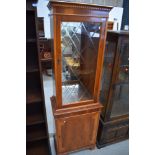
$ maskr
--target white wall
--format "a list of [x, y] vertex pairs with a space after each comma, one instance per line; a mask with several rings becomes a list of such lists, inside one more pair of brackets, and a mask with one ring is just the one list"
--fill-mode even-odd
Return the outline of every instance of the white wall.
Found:
[[45, 38], [51, 38], [50, 25], [50, 17], [48, 16], [50, 12], [48, 8], [47, 9], [48, 0], [38, 0], [37, 7], [37, 16], [40, 17], [44, 17], [44, 24]]
[[[119, 7], [115, 7], [110, 11], [109, 16], [109, 21], [114, 21], [114, 18], [116, 18], [118, 23], [119, 23], [118, 30], [122, 29], [121, 28], [122, 18], [123, 12], [123, 8]], [[114, 23], [113, 30], [117, 30], [117, 23]]]
[[[53, 37], [53, 30], [52, 17], [51, 17], [49, 17], [50, 12], [48, 8], [47, 9], [47, 5], [49, 1], [47, 0], [38, 0], [37, 9], [37, 16], [40, 17], [44, 17], [44, 24], [45, 38], [49, 38]], [[114, 21], [114, 18], [117, 18], [119, 23], [119, 31], [121, 28], [122, 18], [123, 12], [123, 8], [119, 7], [114, 7], [110, 12], [109, 17], [109, 21]], [[106, 0], [102, 1], [103, 2], [99, 1], [96, 1], [99, 3], [99, 2], [103, 5], [105, 5], [107, 3]], [[113, 30], [116, 30], [117, 26], [115, 22]], [[87, 0], [76, 0], [79, 1], [84, 2], [89, 1]], [[95, 1], [97, 0], [89, 0], [91, 2], [97, 2]], [[117, 1], [121, 1], [123, 0], [118, 0]], [[114, 2], [113, 0], [113, 4], [115, 2], [116, 0]], [[50, 25], [50, 21], [51, 22], [51, 25]], [[110, 2], [110, 1], [107, 2], [109, 2], [108, 5]], [[51, 21], [50, 20], [50, 18], [51, 18]], [[69, 0], [71, 1], [73, 0]], [[112, 0], [111, 2], [112, 3]], [[104, 1], [104, 4], [103, 3]]]

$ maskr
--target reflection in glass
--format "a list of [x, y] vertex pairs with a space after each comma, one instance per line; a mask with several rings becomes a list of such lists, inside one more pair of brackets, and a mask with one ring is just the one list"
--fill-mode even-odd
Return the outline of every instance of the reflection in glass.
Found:
[[112, 117], [121, 115], [128, 114], [129, 108], [129, 85], [127, 84], [121, 84], [123, 85], [118, 84], [120, 85], [115, 85], [113, 96], [113, 105], [111, 114], [111, 118]]
[[129, 44], [128, 43], [124, 43], [121, 47], [121, 56], [119, 69], [118, 82], [128, 82], [129, 80]]
[[108, 99], [108, 97], [110, 86], [111, 79], [112, 75], [112, 71], [113, 67], [114, 59], [116, 44], [114, 41], [107, 41], [106, 44], [105, 52], [104, 57], [103, 73], [102, 78], [102, 84], [101, 97], [100, 99], [103, 104], [107, 103]]
[[113, 88], [112, 105], [113, 105], [112, 108], [111, 117], [118, 116], [126, 114], [130, 113], [129, 112], [129, 46], [128, 42], [123, 41], [121, 46], [120, 53], [120, 60], [118, 70], [118, 72], [115, 84], [114, 83]]
[[98, 51], [100, 32], [100, 27], [101, 27], [100, 23], [77, 22], [76, 22], [62, 22], [61, 25], [61, 39], [62, 61], [62, 100], [63, 104], [66, 104], [80, 101], [92, 99], [93, 98], [96, 69]]

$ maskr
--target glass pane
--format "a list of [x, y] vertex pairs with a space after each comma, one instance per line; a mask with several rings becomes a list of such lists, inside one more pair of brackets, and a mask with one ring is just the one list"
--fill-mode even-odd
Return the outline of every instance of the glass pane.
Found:
[[102, 103], [106, 104], [106, 103], [108, 99], [108, 97], [110, 85], [112, 75], [112, 71], [114, 60], [115, 50], [116, 46], [116, 42], [112, 41], [107, 41], [106, 44], [105, 52], [104, 57], [103, 73], [102, 80], [101, 96], [101, 98], [100, 99]]
[[129, 47], [128, 40], [124, 40], [122, 43], [120, 51], [120, 60], [119, 64], [117, 77], [116, 82], [113, 87], [114, 87], [113, 95], [112, 100], [113, 103], [111, 104], [113, 105], [112, 108], [111, 117], [119, 116], [121, 115], [128, 114], [129, 112]]
[[113, 104], [112, 108], [111, 117], [119, 116], [121, 115], [128, 114], [129, 110], [129, 85], [127, 84], [123, 84], [121, 85], [115, 85], [114, 91], [113, 94]]
[[75, 102], [86, 100], [93, 99], [94, 87], [97, 60], [100, 32], [101, 23], [76, 22], [62, 22], [61, 25], [61, 38], [62, 60], [62, 99], [63, 105]]
[[119, 73], [117, 78], [117, 82], [127, 82], [128, 84], [129, 78], [129, 46], [128, 42], [124, 42], [121, 47], [121, 56], [119, 69]]

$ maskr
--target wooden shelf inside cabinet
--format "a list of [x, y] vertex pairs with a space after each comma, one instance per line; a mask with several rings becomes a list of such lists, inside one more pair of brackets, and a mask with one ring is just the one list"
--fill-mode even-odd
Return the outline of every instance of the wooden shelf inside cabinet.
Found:
[[27, 155], [50, 155], [49, 151], [50, 153], [48, 146], [48, 142], [45, 138], [45, 140], [42, 140], [35, 142], [28, 143], [26, 146], [27, 148]]
[[26, 122], [26, 126], [36, 125], [37, 124], [41, 124], [45, 122], [45, 121], [42, 115], [40, 114], [36, 114], [32, 116], [32, 115], [27, 116], [26, 120], [27, 118]]
[[37, 42], [36, 38], [26, 38], [26, 42], [29, 43], [34, 43], [32, 42], [36, 43]]
[[26, 131], [27, 129], [27, 136], [26, 134], [27, 138], [26, 136], [27, 142], [36, 141], [48, 138], [46, 131], [45, 123], [43, 124], [39, 124], [31, 126], [27, 126]]
[[26, 10], [26, 12], [35, 12], [35, 8], [33, 7], [27, 7]]
[[43, 108], [42, 110], [43, 106], [43, 103], [41, 102], [39, 103], [27, 104], [26, 109], [26, 116], [27, 114], [26, 121], [26, 125], [29, 126], [39, 124], [45, 123], [45, 121], [43, 113]]
[[26, 103], [28, 104], [37, 102], [41, 102], [43, 99], [42, 100], [42, 95], [40, 91], [36, 89], [30, 89], [32, 90], [28, 90], [26, 96]]
[[39, 72], [39, 68], [36, 66], [32, 66], [28, 65], [30, 66], [27, 65], [26, 70], [27, 73]]
[[52, 58], [42, 58], [41, 61], [42, 62], [52, 61]]

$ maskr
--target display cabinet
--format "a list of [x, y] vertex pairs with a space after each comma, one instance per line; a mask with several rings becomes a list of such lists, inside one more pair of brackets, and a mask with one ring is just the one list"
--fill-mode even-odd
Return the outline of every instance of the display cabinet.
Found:
[[103, 72], [102, 81], [102, 86], [100, 98], [101, 103], [106, 107], [102, 110], [99, 126], [97, 140], [97, 144], [98, 148], [102, 147], [109, 144], [116, 142], [123, 139], [128, 138], [129, 122], [129, 35], [128, 31], [108, 31], [107, 36], [106, 46], [104, 60]]
[[85, 148], [94, 148], [96, 144], [96, 138], [100, 114], [100, 112], [103, 107], [99, 102], [100, 83], [102, 72], [102, 67], [104, 51], [106, 36], [106, 32], [108, 16], [109, 12], [112, 8], [112, 7], [77, 3], [67, 2], [50, 1], [49, 5], [47, 6], [51, 9], [52, 6], [52, 12], [54, 24], [54, 70], [53, 81], [54, 89], [53, 95], [51, 98], [52, 107], [54, 115], [55, 120], [56, 132], [55, 138], [56, 142], [56, 149], [58, 154], [66, 154], [66, 153]]

